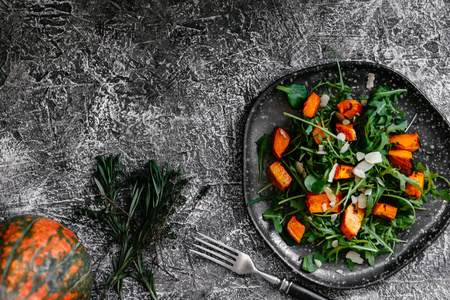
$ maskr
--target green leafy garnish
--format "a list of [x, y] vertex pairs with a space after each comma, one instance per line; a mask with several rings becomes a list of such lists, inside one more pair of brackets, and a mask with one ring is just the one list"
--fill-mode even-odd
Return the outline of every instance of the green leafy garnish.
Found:
[[326, 258], [318, 251], [314, 251], [314, 252], [307, 256], [303, 257], [302, 265], [302, 269], [305, 271], [309, 272], [313, 272], [320, 268], [317, 265], [321, 266], [324, 262], [325, 264]]
[[256, 142], [257, 144], [258, 159], [259, 171], [259, 182], [262, 180], [264, 164], [264, 160], [267, 154], [270, 147], [270, 136], [269, 134], [265, 134]]
[[306, 88], [304, 85], [293, 84], [289, 86], [282, 86], [280, 85], [275, 88], [286, 93], [288, 98], [288, 100], [292, 108], [296, 109], [300, 109], [302, 107], [303, 101], [304, 100], [305, 100], [308, 95]]
[[320, 180], [316, 178], [312, 175], [308, 175], [305, 179], [304, 184], [305, 182], [305, 186], [309, 192], [311, 192], [315, 194], [319, 194], [323, 193], [323, 189], [326, 185], [327, 187], [327, 181], [323, 180]]

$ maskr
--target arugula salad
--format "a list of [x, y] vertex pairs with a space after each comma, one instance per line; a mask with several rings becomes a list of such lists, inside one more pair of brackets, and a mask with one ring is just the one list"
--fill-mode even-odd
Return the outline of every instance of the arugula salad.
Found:
[[[311, 273], [327, 262], [337, 262], [340, 257], [346, 260], [351, 271], [356, 264], [368, 263], [374, 268], [376, 256], [385, 254], [393, 255], [396, 244], [408, 242], [398, 239], [396, 233], [412, 226], [416, 219], [416, 210], [424, 210], [423, 205], [430, 197], [450, 200], [450, 190], [437, 190], [435, 181], [440, 178], [450, 185], [449, 181], [419, 162], [413, 164], [414, 152], [421, 147], [419, 134], [408, 131], [415, 118], [408, 122], [403, 111], [396, 107], [396, 102], [402, 94], [407, 93], [406, 89], [391, 89], [385, 85], [374, 88], [374, 74], [368, 74], [367, 89], [371, 92], [353, 100], [351, 87], [345, 85], [337, 56], [336, 58], [339, 74], [339, 82], [321, 81], [309, 91], [304, 85], [296, 84], [276, 87], [286, 94], [286, 100], [298, 113], [283, 113], [286, 117], [292, 119], [294, 130], [277, 127], [273, 132], [264, 134], [257, 142], [259, 173], [259, 182], [267, 175], [268, 183], [258, 193], [260, 197], [248, 202], [249, 206], [261, 201], [272, 201], [272, 205], [263, 215], [264, 220], [272, 223], [288, 245], [300, 243], [314, 243], [319, 249], [302, 259], [301, 268]], [[264, 161], [269, 155], [276, 160], [264, 171]]]

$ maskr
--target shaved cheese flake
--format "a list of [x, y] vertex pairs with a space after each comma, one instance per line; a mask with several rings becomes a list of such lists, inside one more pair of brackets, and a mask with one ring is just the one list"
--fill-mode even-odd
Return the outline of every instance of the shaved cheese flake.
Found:
[[319, 268], [322, 266], [322, 262], [320, 260], [316, 259], [314, 259], [314, 262], [318, 269]]
[[364, 193], [366, 196], [370, 196], [372, 194], [372, 190], [373, 189], [370, 188], [366, 189]]
[[367, 100], [361, 100], [361, 104], [364, 106], [367, 106]]
[[332, 168], [329, 174], [328, 181], [328, 182], [332, 183], [330, 182], [334, 182], [333, 181], [336, 171], [338, 165], [339, 164], [335, 163]]
[[382, 161], [382, 156], [380, 152], [376, 151], [377, 152], [371, 152], [365, 155], [365, 161], [366, 161], [372, 164], [381, 163]]
[[302, 163], [298, 161], [296, 161], [295, 164], [295, 168], [299, 174], [302, 174], [304, 171], [303, 163]]
[[364, 262], [363, 258], [361, 258], [360, 254], [354, 251], [350, 251], [346, 254], [346, 258], [350, 259], [353, 262], [358, 264], [362, 264]]
[[354, 168], [353, 170], [353, 174], [359, 178], [361, 179], [366, 177], [365, 173], [360, 169]]
[[318, 148], [319, 151], [324, 151], [324, 146], [323, 145], [319, 145]]
[[351, 197], [352, 203], [357, 203], [358, 201], [357, 197], [353, 195]]
[[343, 125], [349, 125], [351, 123], [350, 120], [346, 119], [345, 118], [342, 122]]
[[330, 220], [331, 218], [332, 223], [333, 222], [337, 219], [338, 215], [339, 214], [333, 213], [335, 214], [332, 214]]
[[327, 210], [327, 206], [325, 202], [324, 204], [323, 202], [322, 207], [323, 212], [326, 212]]
[[345, 139], [346, 137], [344, 133], [340, 133], [337, 135], [337, 139], [341, 140], [341, 141], [345, 142]]
[[334, 202], [336, 201], [336, 197], [333, 193], [331, 189], [329, 187], [325, 187], [323, 188], [327, 196], [330, 201], [330, 202]]
[[365, 207], [366, 209], [367, 204], [367, 200], [365, 196], [366, 195], [362, 193], [358, 196], [357, 200], [358, 198], [358, 208], [364, 209]]
[[383, 181], [378, 177], [376, 177], [377, 182], [383, 187], [385, 187], [385, 185]]
[[340, 153], [344, 153], [348, 150], [349, 146], [349, 144], [350, 143], [346, 142], [345, 143], [340, 150]]
[[335, 248], [339, 246], [339, 241], [337, 240], [333, 240], [333, 242], [331, 244], [332, 247]]
[[369, 90], [373, 88], [374, 87], [374, 83], [375, 75], [374, 73], [369, 73], [368, 76], [368, 80], [366, 86], [367, 89]]
[[321, 102], [320, 103], [320, 107], [325, 107], [328, 103], [330, 99], [329, 95], [325, 94], [320, 97]]
[[365, 158], [365, 154], [361, 152], [357, 152], [356, 155], [357, 160], [360, 161]]
[[325, 151], [320, 151], [320, 150], [316, 152], [316, 154], [321, 155], [325, 155], [329, 154]]
[[365, 160], [363, 160], [354, 168], [357, 169], [358, 169], [365, 173], [366, 172], [373, 168], [374, 164], [370, 163]]

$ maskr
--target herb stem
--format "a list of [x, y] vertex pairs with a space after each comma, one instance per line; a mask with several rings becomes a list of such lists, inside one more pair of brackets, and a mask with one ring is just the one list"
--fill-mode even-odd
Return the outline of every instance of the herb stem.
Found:
[[286, 112], [282, 113], [287, 116], [300, 121], [317, 128], [328, 134], [330, 136], [336, 139], [337, 139], [337, 136], [331, 132], [327, 129], [323, 127], [317, 125], [313, 123], [301, 118]]

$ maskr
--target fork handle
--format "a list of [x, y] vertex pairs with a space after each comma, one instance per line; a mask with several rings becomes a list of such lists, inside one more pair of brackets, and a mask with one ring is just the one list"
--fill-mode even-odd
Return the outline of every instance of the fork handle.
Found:
[[312, 291], [305, 288], [299, 284], [295, 282], [291, 282], [285, 279], [284, 278], [281, 284], [280, 289], [280, 290], [285, 292], [287, 294], [296, 299], [309, 300], [329, 300], [329, 298], [326, 298]]

